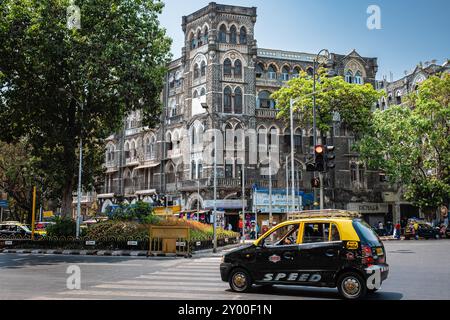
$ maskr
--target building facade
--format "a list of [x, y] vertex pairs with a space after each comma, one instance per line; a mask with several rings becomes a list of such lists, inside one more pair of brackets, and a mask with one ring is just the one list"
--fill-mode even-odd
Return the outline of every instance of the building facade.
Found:
[[[214, 137], [225, 145], [223, 151], [218, 148], [217, 175], [217, 207], [225, 213], [225, 223], [236, 226], [242, 209], [242, 176], [244, 176], [246, 210], [254, 213], [259, 211], [252, 204], [253, 190], [271, 188], [280, 191], [292, 186], [290, 124], [277, 118], [277, 105], [269, 96], [302, 71], [312, 75], [315, 54], [258, 48], [254, 29], [257, 18], [257, 9], [211, 3], [200, 10], [182, 18], [182, 27], [185, 37], [185, 44], [180, 58], [170, 63], [163, 99], [165, 108], [158, 128], [143, 127], [140, 112], [130, 114], [124, 124], [123, 130], [108, 138], [105, 159], [106, 171], [104, 189], [98, 192], [99, 207], [104, 211], [109, 206], [119, 202], [154, 201], [155, 195], [166, 196], [166, 205], [178, 204], [185, 210], [203, 210], [207, 212], [212, 209], [214, 161], [205, 161], [205, 154], [209, 155], [214, 136], [207, 133], [216, 128], [219, 133]], [[339, 117], [335, 117], [332, 131], [324, 134], [324, 144], [336, 146], [336, 168], [327, 174], [324, 179], [326, 208], [355, 209], [367, 214], [370, 222], [392, 220], [399, 214], [394, 190], [379, 172], [367, 170], [352, 149], [355, 137], [340, 122]], [[378, 88], [382, 83], [375, 81], [378, 67], [376, 58], [362, 57], [354, 50], [347, 55], [331, 53], [332, 70], [349, 82], [357, 84], [369, 83]], [[295, 174], [295, 190], [300, 194], [310, 194], [314, 192], [311, 188], [312, 173], [306, 172], [306, 164], [311, 157], [314, 148], [312, 126], [300, 126], [294, 118]], [[313, 203], [306, 197], [286, 210], [310, 209]], [[282, 212], [274, 214], [274, 221], [282, 221]], [[268, 213], [261, 213], [257, 221], [267, 220]], [[245, 140], [238, 138], [240, 132], [249, 136]], [[269, 152], [277, 146], [272, 160]], [[385, 88], [395, 85], [384, 83]]]

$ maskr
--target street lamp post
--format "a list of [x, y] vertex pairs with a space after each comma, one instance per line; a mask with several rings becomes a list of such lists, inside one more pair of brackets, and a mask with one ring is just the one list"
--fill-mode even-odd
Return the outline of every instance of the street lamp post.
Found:
[[[328, 60], [330, 60], [330, 54], [328, 50], [326, 49], [322, 49], [316, 56], [314, 60], [313, 61], [313, 128], [314, 146], [316, 146], [318, 141], [317, 136], [317, 126], [316, 103], [316, 80], [317, 66], [319, 58], [320, 57], [322, 52], [326, 53]], [[324, 210], [324, 199], [323, 176], [323, 172], [319, 172], [320, 188], [320, 210]]]
[[217, 224], [217, 140], [215, 126], [215, 120], [212, 114], [209, 110], [209, 108], [208, 104], [204, 103], [200, 104], [207, 112], [212, 121], [212, 125], [214, 133], [214, 161], [213, 168], [214, 166], [213, 172], [214, 170], [213, 177], [214, 198], [213, 205], [213, 253], [217, 253], [217, 232], [216, 228]]

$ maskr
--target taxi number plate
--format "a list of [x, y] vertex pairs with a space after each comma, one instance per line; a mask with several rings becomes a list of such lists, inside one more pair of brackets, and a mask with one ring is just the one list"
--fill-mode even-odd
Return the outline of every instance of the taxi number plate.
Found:
[[383, 249], [381, 248], [377, 248], [376, 251], [377, 255], [382, 256], [380, 255], [384, 255]]

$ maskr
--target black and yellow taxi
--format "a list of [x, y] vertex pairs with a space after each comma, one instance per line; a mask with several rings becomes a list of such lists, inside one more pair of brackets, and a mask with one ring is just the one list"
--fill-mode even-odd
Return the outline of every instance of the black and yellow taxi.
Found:
[[361, 218], [357, 213], [331, 210], [318, 212], [303, 212], [293, 216], [288, 221], [284, 222], [273, 228], [252, 244], [244, 246], [228, 253], [223, 256], [220, 268], [222, 280], [229, 283], [232, 290], [236, 292], [247, 292], [251, 289], [253, 284], [269, 286], [274, 285], [294, 285], [337, 288], [340, 294], [346, 299], [359, 299], [370, 293], [377, 291], [381, 286], [382, 282], [387, 279], [389, 267], [386, 261], [386, 251], [377, 234]]

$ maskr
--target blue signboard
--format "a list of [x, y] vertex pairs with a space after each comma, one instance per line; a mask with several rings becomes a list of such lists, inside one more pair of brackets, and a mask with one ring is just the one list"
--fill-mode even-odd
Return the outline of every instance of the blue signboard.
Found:
[[8, 205], [8, 200], [0, 200], [0, 207], [2, 208], [6, 208], [10, 207]]

